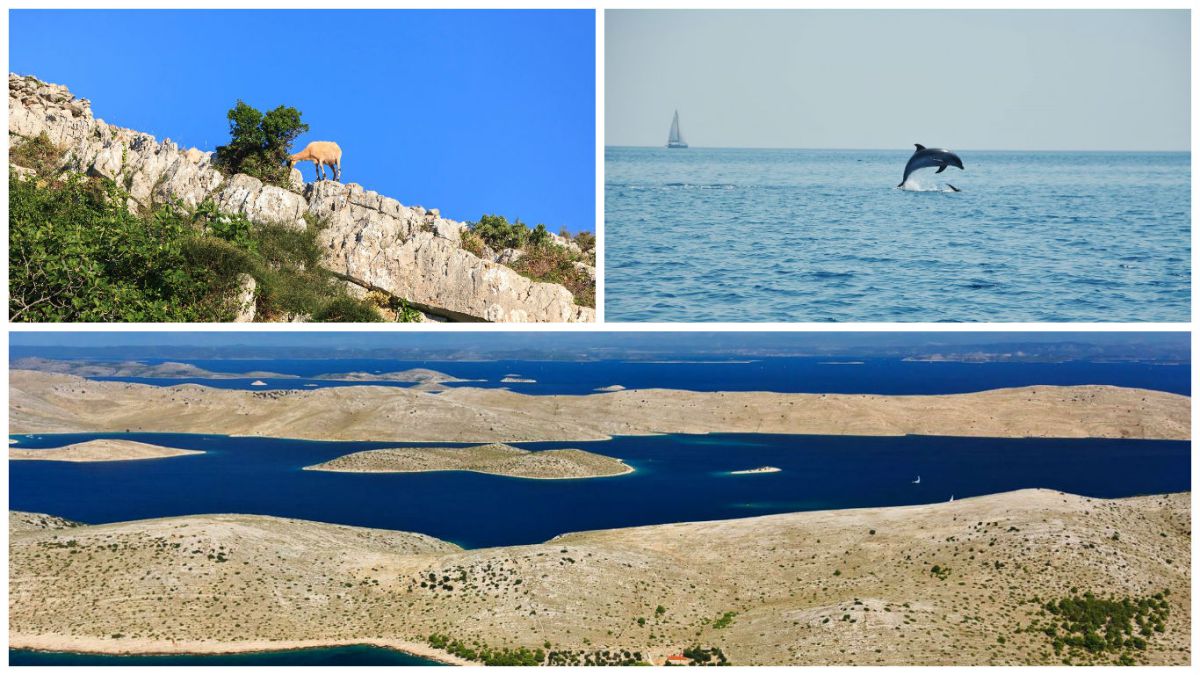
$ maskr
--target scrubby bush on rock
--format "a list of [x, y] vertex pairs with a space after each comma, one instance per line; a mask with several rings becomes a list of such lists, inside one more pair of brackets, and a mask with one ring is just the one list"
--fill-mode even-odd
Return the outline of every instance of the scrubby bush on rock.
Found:
[[309, 129], [308, 125], [302, 122], [300, 110], [282, 105], [265, 114], [240, 100], [228, 113], [231, 139], [228, 145], [217, 147], [214, 159], [214, 165], [228, 175], [243, 173], [259, 179], [266, 183], [287, 188], [290, 184], [290, 169], [287, 163], [290, 147], [297, 137]]

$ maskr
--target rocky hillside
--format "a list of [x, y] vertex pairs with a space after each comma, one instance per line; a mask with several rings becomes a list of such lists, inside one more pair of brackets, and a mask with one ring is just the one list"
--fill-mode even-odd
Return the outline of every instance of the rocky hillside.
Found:
[[495, 661], [483, 655], [528, 650], [534, 664], [662, 663], [672, 653], [737, 665], [912, 665], [1187, 664], [1191, 662], [1190, 494], [1102, 500], [1043, 490], [1027, 490], [931, 505], [801, 513], [568, 534], [539, 545], [466, 550], [422, 535], [251, 515], [204, 515], [75, 527], [49, 515], [10, 513], [9, 623], [10, 647], [114, 652], [239, 651], [319, 644], [423, 642], [470, 660]]
[[[272, 186], [246, 175], [225, 176], [212, 166], [210, 152], [182, 148], [167, 139], [159, 141], [151, 135], [111, 125], [93, 116], [89, 100], [73, 96], [65, 87], [10, 73], [10, 144], [44, 135], [65, 151], [59, 170], [86, 172], [114, 180], [130, 193], [130, 206], [137, 209], [173, 201], [192, 208], [210, 198], [224, 212], [241, 214], [257, 223], [288, 223], [297, 228], [308, 227], [306, 214], [329, 223], [320, 233], [327, 268], [347, 281], [356, 294], [378, 289], [404, 299], [434, 318], [507, 322], [593, 322], [595, 310], [577, 305], [570, 291], [557, 284], [534, 282], [497, 261], [507, 252], [483, 251], [484, 258], [463, 248], [461, 239], [467, 225], [441, 217], [437, 209], [410, 206], [357, 185], [325, 181], [304, 185], [294, 171], [292, 190]], [[573, 247], [573, 243], [556, 237], [558, 245]]]

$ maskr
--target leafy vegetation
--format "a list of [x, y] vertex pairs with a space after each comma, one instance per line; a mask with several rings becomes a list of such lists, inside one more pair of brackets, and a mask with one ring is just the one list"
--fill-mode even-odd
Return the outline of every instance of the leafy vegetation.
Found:
[[238, 313], [239, 274], [248, 274], [256, 280], [256, 320], [281, 320], [304, 316], [319, 321], [379, 321], [383, 318], [372, 303], [351, 298], [340, 283], [320, 267], [319, 222], [312, 221], [302, 230], [289, 225], [254, 225], [242, 216], [220, 213], [210, 201], [192, 209], [167, 204], [148, 213], [133, 213], [127, 206], [128, 194], [112, 180], [74, 175], [62, 181], [20, 180], [10, 173], [10, 316], [13, 321], [89, 321], [98, 322], [231, 321]]
[[49, 175], [56, 169], [63, 156], [63, 150], [54, 144], [46, 133], [42, 132], [39, 136], [25, 139], [10, 146], [10, 165], [19, 166], [32, 169], [39, 175]]
[[712, 627], [715, 629], [723, 629], [731, 625], [734, 619], [737, 615], [737, 612], [731, 611], [726, 612], [720, 617], [713, 622]]
[[228, 145], [218, 146], [214, 158], [214, 165], [229, 175], [243, 173], [259, 179], [265, 183], [287, 187], [291, 170], [287, 164], [290, 146], [298, 136], [309, 129], [308, 125], [302, 122], [300, 111], [292, 107], [280, 106], [264, 114], [253, 107], [239, 100], [234, 108], [230, 109], [227, 114], [230, 126], [230, 141]]
[[510, 248], [515, 249], [523, 249], [529, 246], [536, 246], [548, 242], [550, 238], [547, 229], [541, 223], [532, 229], [522, 223], [519, 219], [510, 224], [503, 215], [491, 215], [485, 214], [477, 222], [470, 224], [470, 231], [489, 247], [497, 251]]
[[[595, 282], [576, 262], [594, 266], [595, 237], [590, 233], [581, 233], [573, 239], [582, 251], [575, 251], [557, 243], [542, 223], [531, 229], [519, 220], [511, 223], [502, 215], [484, 215], [461, 234], [463, 248], [482, 258], [490, 257], [489, 253], [506, 249], [515, 249], [521, 252], [520, 256], [507, 266], [524, 276], [535, 281], [564, 285], [572, 294], [577, 305], [595, 307]], [[562, 236], [571, 240], [565, 231]]]
[[1098, 597], [1089, 591], [1080, 596], [1073, 593], [1069, 597], [1048, 601], [1041, 606], [1049, 621], [1043, 625], [1036, 621], [1026, 630], [1042, 633], [1051, 640], [1055, 653], [1064, 657], [1064, 662], [1070, 662], [1074, 659], [1094, 660], [1107, 654], [1115, 656], [1119, 665], [1131, 665], [1136, 663], [1135, 654], [1146, 649], [1149, 639], [1165, 631], [1165, 624], [1170, 612], [1168, 599], [1169, 591], [1164, 591], [1148, 597], [1136, 598]]
[[547, 657], [542, 648], [532, 650], [525, 647], [511, 648], [492, 648], [481, 642], [476, 641], [470, 645], [442, 634], [431, 634], [428, 639], [430, 646], [467, 660], [480, 662], [489, 666], [541, 666]]
[[572, 294], [576, 304], [588, 307], [595, 307], [595, 282], [586, 272], [575, 265], [581, 256], [566, 248], [549, 242], [526, 249], [524, 254], [510, 266], [520, 274], [536, 281], [560, 284], [567, 288]]
[[625, 649], [602, 649], [593, 651], [573, 650], [563, 650], [549, 651], [546, 664], [552, 666], [623, 666], [650, 665], [643, 657], [642, 652]]
[[703, 648], [699, 646], [693, 646], [686, 649], [682, 652], [684, 656], [692, 660], [695, 665], [708, 665], [725, 666], [729, 665], [727, 658], [719, 647]]

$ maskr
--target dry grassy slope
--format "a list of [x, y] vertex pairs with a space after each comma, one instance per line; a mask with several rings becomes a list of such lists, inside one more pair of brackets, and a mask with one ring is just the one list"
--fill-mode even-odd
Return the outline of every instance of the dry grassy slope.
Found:
[[1126, 437], [1188, 439], [1190, 432], [1190, 398], [1154, 391], [1104, 386], [1058, 387], [1041, 386], [942, 396], [897, 396], [695, 392], [668, 390], [635, 390], [580, 396], [529, 396], [498, 389], [454, 388], [439, 394], [388, 387], [347, 387], [300, 391], [235, 391], [188, 385], [166, 388], [124, 383], [91, 381], [72, 376], [15, 370], [10, 373], [10, 432], [17, 433], [84, 431], [158, 431], [245, 434], [333, 440], [494, 441], [601, 439], [616, 434], [737, 432], [879, 435], [913, 434], [1006, 437]]
[[390, 448], [354, 452], [304, 469], [309, 470], [376, 473], [385, 472], [468, 471], [515, 477], [547, 479], [563, 479], [613, 476], [630, 472], [631, 468], [614, 458], [577, 449], [559, 449], [534, 452], [498, 443], [461, 448]]
[[[556, 649], [632, 648], [659, 658], [691, 643], [720, 646], [734, 664], [1013, 664], [1054, 662], [1045, 636], [1013, 632], [1038, 610], [1028, 599], [1064, 595], [1071, 589], [1144, 596], [1169, 588], [1172, 612], [1164, 634], [1153, 639], [1143, 658], [1148, 663], [1187, 664], [1190, 660], [1190, 493], [1104, 501], [1038, 489], [926, 506], [805, 513], [570, 534], [540, 545], [464, 551], [414, 535], [251, 516], [198, 516], [58, 530], [13, 530], [10, 547], [10, 639], [13, 644], [49, 644], [67, 635], [98, 650], [170, 650], [175, 639], [280, 645], [293, 640], [399, 639], [415, 641], [435, 631], [500, 646], [553, 644]], [[738, 612], [728, 627], [714, 628], [712, 620], [729, 611]], [[951, 570], [943, 581], [930, 574], [933, 564]]]

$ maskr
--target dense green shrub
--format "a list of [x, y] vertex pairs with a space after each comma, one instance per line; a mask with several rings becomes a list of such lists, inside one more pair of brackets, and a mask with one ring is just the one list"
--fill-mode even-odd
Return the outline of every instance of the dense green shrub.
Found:
[[[314, 221], [301, 230], [290, 225], [254, 225], [241, 215], [221, 214], [210, 201], [191, 210], [168, 204], [146, 214], [131, 213], [126, 206], [127, 194], [111, 180], [74, 176], [62, 182], [19, 180], [10, 175], [10, 317], [15, 321], [230, 321], [237, 315], [236, 293], [239, 274], [250, 274], [256, 281], [256, 320], [286, 320], [297, 317], [320, 321], [382, 321], [374, 304], [349, 297], [342, 283], [321, 267], [320, 223]], [[412, 310], [397, 312], [400, 320], [415, 320]]]
[[477, 222], [470, 224], [471, 232], [480, 238], [486, 245], [495, 250], [500, 250], [509, 248], [522, 249], [527, 246], [543, 244], [549, 240], [549, 234], [544, 225], [540, 224], [535, 228], [531, 229], [519, 220], [510, 224], [504, 216], [485, 214]]
[[130, 213], [125, 206], [126, 195], [113, 182], [76, 177], [52, 186], [10, 178], [10, 318], [15, 321], [196, 321], [229, 320], [235, 310], [230, 299], [233, 281], [189, 260], [190, 251], [186, 245], [193, 234], [184, 222], [166, 211], [144, 218]]
[[546, 653], [541, 648], [532, 650], [525, 647], [509, 648], [492, 648], [481, 642], [476, 642], [469, 645], [461, 641], [442, 634], [431, 634], [428, 639], [430, 646], [467, 660], [479, 662], [489, 666], [541, 666], [546, 659]]
[[243, 173], [259, 179], [263, 182], [286, 187], [290, 178], [290, 169], [288, 165], [289, 148], [298, 136], [310, 128], [301, 121], [301, 114], [296, 108], [280, 106], [265, 114], [240, 100], [227, 114], [230, 125], [230, 144], [217, 147], [213, 164], [228, 175]]

